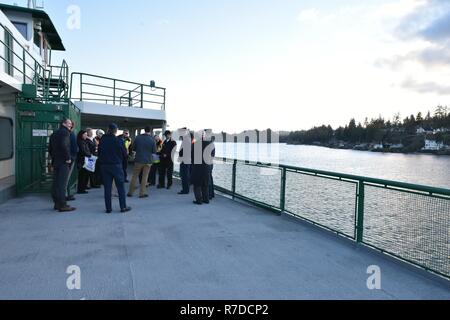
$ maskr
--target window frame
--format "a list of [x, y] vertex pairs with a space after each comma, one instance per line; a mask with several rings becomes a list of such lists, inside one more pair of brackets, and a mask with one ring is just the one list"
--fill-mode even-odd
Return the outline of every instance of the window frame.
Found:
[[[19, 21], [13, 20], [11, 20], [11, 22], [19, 33], [24, 37], [26, 41], [30, 41], [29, 28], [29, 24], [26, 22]], [[25, 26], [25, 31], [26, 35], [22, 34], [22, 33], [17, 27], [17, 25], [20, 25]]]
[[15, 148], [14, 147], [14, 123], [12, 118], [0, 116], [0, 120], [6, 120], [10, 122], [11, 126], [11, 132], [12, 130], [11, 139], [11, 143], [12, 147], [11, 154], [9, 157], [1, 158], [0, 156], [0, 161], [7, 161], [13, 159], [14, 157]]

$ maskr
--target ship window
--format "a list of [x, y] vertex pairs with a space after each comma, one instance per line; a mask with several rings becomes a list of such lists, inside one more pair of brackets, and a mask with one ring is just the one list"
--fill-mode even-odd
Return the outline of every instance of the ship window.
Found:
[[26, 40], [29, 40], [28, 35], [28, 25], [27, 23], [19, 22], [12, 21], [12, 23], [16, 28], [22, 35]]
[[0, 137], [2, 137], [2, 143], [0, 143], [0, 161], [3, 160], [11, 159], [12, 158], [14, 154], [13, 133], [13, 123], [12, 119], [0, 117]]

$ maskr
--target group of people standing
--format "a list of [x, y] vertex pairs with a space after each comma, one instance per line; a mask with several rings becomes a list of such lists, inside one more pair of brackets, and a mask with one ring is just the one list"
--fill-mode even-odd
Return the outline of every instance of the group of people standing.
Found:
[[[77, 194], [86, 194], [88, 189], [104, 187], [105, 204], [107, 213], [112, 213], [112, 193], [115, 185], [122, 213], [132, 211], [126, 204], [126, 197], [132, 197], [140, 183], [139, 198], [148, 198], [147, 187], [156, 185], [156, 176], [159, 172], [157, 188], [161, 189], [165, 188], [170, 189], [173, 184], [174, 160], [177, 149], [177, 142], [173, 139], [170, 130], [164, 133], [165, 141], [158, 136], [153, 136], [151, 128], [146, 127], [145, 132], [132, 141], [128, 130], [124, 130], [122, 135], [118, 136], [118, 125], [110, 124], [106, 133], [102, 130], [97, 130], [95, 138], [93, 129], [81, 130], [76, 136], [74, 130], [75, 124], [69, 119], [65, 119], [58, 130], [50, 137], [49, 151], [52, 161], [54, 176], [52, 190], [52, 196], [54, 203], [54, 209], [60, 212], [69, 212], [77, 210], [67, 204], [76, 198], [68, 192], [69, 179], [75, 167], [78, 171]], [[214, 196], [212, 174], [213, 166], [212, 161], [215, 155], [215, 149], [213, 139], [204, 131], [197, 133], [197, 137], [185, 128], [181, 136], [182, 144], [178, 159], [180, 163], [180, 172], [183, 188], [178, 194], [189, 194], [190, 186], [194, 185], [195, 204], [209, 203]], [[128, 194], [125, 190], [125, 183], [129, 182], [127, 178], [128, 162], [134, 153], [134, 166]], [[94, 171], [86, 169], [85, 162], [94, 156], [97, 158]]]
[[198, 205], [207, 204], [215, 197], [214, 189], [213, 174], [215, 151], [214, 138], [211, 134], [211, 130], [204, 130], [195, 134], [183, 128], [184, 134], [179, 137], [182, 143], [179, 153], [180, 171], [180, 175], [182, 183], [182, 191], [178, 194], [189, 194], [191, 185], [193, 185], [195, 199], [194, 203]]

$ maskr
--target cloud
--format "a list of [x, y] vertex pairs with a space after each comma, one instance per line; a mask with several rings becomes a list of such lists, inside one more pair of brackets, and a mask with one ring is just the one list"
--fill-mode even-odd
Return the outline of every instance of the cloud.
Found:
[[437, 66], [437, 67], [450, 65], [450, 47], [428, 47], [421, 51], [415, 53], [415, 58], [419, 61], [426, 66]]
[[298, 16], [298, 21], [304, 23], [315, 22], [319, 20], [320, 18], [320, 16], [318, 10], [314, 8], [309, 8], [311, 9], [306, 9], [301, 11]]
[[410, 52], [404, 55], [398, 55], [388, 58], [380, 58], [375, 62], [375, 66], [382, 68], [389, 68], [396, 71], [401, 69], [406, 63], [413, 62], [418, 63], [428, 68], [435, 67], [443, 67], [450, 66], [450, 48], [443, 46], [433, 46], [419, 50]]
[[427, 3], [427, 0], [401, 0], [394, 2], [386, 3], [378, 7], [374, 12], [374, 16], [379, 19], [385, 19], [390, 18], [399, 19], [404, 17], [414, 12], [417, 8], [422, 6]]
[[450, 86], [442, 85], [439, 84], [434, 82], [418, 82], [411, 78], [407, 78], [401, 85], [403, 88], [413, 90], [420, 93], [435, 93], [441, 95], [450, 95]]
[[[401, 0], [396, 4], [410, 5], [410, 11], [401, 17], [399, 22], [393, 32], [393, 36], [402, 43], [408, 46], [412, 45], [421, 47], [402, 54], [378, 59], [375, 63], [376, 66], [382, 68], [388, 68], [394, 71], [399, 71], [412, 63], [418, 64], [426, 68], [427, 72], [431, 72], [430, 68], [435, 68], [432, 70], [443, 72], [450, 68], [450, 1], [446, 0]], [[441, 95], [446, 95], [450, 94], [450, 86], [431, 81], [425, 82], [417, 81], [411, 78], [407, 78], [401, 85], [404, 88], [416, 91], [422, 93], [435, 93]]]
[[450, 40], [450, 1], [436, 0], [429, 0], [424, 1], [411, 12], [402, 18], [400, 22], [397, 26], [394, 33], [399, 39], [404, 40], [422, 39], [435, 44], [443, 40]]

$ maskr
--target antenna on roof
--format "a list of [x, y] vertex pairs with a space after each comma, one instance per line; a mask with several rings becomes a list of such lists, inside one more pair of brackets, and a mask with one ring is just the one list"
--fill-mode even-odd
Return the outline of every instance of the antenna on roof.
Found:
[[44, 7], [44, 0], [42, 0], [40, 7], [36, 2], [36, 0], [28, 0], [28, 8], [33, 9], [43, 9]]

